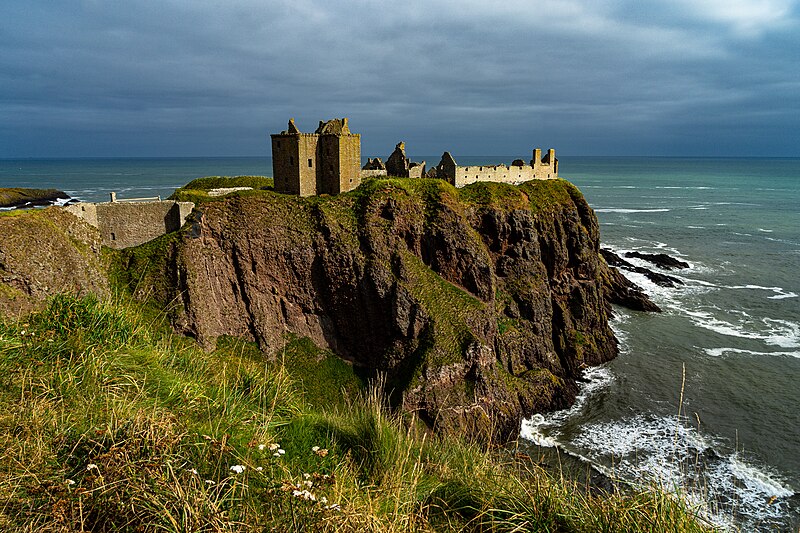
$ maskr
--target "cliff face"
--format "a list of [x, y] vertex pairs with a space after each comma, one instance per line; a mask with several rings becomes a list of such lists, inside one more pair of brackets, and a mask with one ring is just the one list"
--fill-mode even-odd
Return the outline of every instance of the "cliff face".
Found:
[[561, 180], [534, 181], [517, 187], [500, 184], [476, 184], [458, 191], [440, 180], [384, 180], [367, 183], [354, 193], [335, 197], [296, 198], [276, 195], [203, 204], [194, 215], [193, 226], [172, 244], [165, 270], [177, 289], [164, 285], [162, 297], [180, 300], [175, 326], [210, 347], [220, 334], [254, 338], [267, 353], [279, 352], [287, 333], [308, 337], [357, 365], [387, 373], [395, 404], [414, 411], [438, 430], [499, 438], [516, 437], [521, 418], [534, 412], [566, 407], [574, 398], [581, 369], [614, 358], [618, 346], [607, 321], [611, 309], [603, 294], [610, 272], [599, 256], [598, 222], [577, 188]]

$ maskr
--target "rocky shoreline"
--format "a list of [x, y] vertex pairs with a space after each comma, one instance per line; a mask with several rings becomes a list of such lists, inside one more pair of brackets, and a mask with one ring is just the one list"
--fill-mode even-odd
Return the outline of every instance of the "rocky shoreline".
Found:
[[9, 188], [0, 188], [0, 208], [5, 209], [14, 209], [38, 207], [43, 207], [53, 205], [65, 205], [73, 201], [71, 197], [63, 191], [56, 189]]

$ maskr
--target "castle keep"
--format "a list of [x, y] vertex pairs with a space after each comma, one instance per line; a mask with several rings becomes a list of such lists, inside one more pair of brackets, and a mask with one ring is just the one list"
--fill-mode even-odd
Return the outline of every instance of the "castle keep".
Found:
[[321, 194], [336, 194], [349, 191], [357, 187], [361, 180], [361, 158], [360, 135], [351, 133], [348, 126], [348, 118], [321, 121], [315, 133], [301, 133], [290, 118], [287, 131], [271, 135], [272, 145], [274, 186], [276, 192], [306, 196]]

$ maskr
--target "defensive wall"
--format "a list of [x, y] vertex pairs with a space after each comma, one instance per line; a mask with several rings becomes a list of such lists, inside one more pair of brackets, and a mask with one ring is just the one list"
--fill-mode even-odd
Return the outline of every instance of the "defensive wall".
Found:
[[460, 187], [480, 181], [511, 183], [516, 184], [535, 179], [549, 179], [558, 177], [558, 161], [555, 156], [555, 150], [550, 148], [543, 158], [539, 148], [533, 150], [533, 157], [529, 165], [520, 159], [516, 160], [509, 166], [503, 165], [459, 166], [449, 152], [444, 153], [440, 162], [430, 175], [434, 177], [445, 179], [455, 186]]
[[178, 231], [194, 207], [193, 202], [157, 201], [135, 202], [121, 202], [113, 201], [106, 203], [77, 203], [63, 207], [64, 210], [82, 219], [100, 231], [103, 245], [117, 249], [126, 248], [142, 244], [170, 232]]

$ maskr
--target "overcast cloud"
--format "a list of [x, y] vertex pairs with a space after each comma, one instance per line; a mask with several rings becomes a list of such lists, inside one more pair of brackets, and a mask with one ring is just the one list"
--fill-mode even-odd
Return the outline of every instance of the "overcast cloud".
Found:
[[0, 157], [269, 155], [268, 134], [285, 128], [291, 116], [302, 130], [313, 131], [319, 119], [348, 116], [353, 130], [362, 134], [363, 155], [388, 155], [396, 142], [404, 139], [411, 154], [527, 154], [533, 146], [554, 147], [563, 155], [800, 155], [800, 9], [794, 0], [576, 0], [514, 1], [448, 0], [389, 2], [358, 0], [213, 1], [5, 0], [0, 7]]

